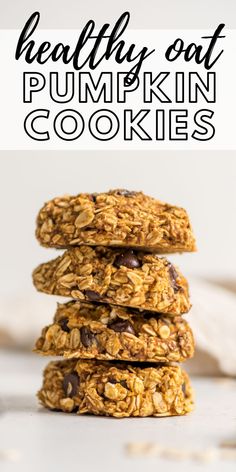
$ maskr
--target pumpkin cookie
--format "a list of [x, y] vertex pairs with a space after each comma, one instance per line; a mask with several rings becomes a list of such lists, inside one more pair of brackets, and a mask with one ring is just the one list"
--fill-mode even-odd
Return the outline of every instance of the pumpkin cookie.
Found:
[[46, 247], [65, 248], [78, 245], [128, 247], [159, 253], [191, 252], [196, 250], [195, 241], [188, 215], [184, 209], [165, 203], [148, 196], [141, 192], [131, 191], [118, 189], [98, 194], [80, 194], [76, 196], [67, 196], [55, 198], [44, 205], [38, 215], [37, 222], [36, 235], [40, 243]]

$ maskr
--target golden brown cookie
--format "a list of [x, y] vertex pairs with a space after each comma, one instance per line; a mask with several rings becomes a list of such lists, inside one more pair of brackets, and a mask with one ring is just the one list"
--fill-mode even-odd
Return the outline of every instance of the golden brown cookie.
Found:
[[62, 361], [50, 362], [46, 368], [44, 374], [43, 386], [38, 395], [40, 402], [46, 407], [53, 410], [61, 410], [65, 412], [76, 412], [81, 415], [87, 413], [97, 415], [113, 416], [119, 418], [137, 416], [135, 417], [184, 415], [193, 409], [193, 395], [187, 374], [178, 366], [151, 366], [144, 368], [134, 365], [122, 363], [115, 363], [91, 361], [79, 361], [72, 359]]
[[81, 300], [106, 303], [148, 310], [161, 313], [167, 313], [171, 315], [178, 315], [186, 312], [190, 309], [190, 305], [187, 281], [179, 271], [165, 258], [137, 251], [97, 247], [81, 246], [65, 251], [63, 255], [47, 263], [42, 264], [36, 268], [33, 274], [33, 280], [37, 290], [50, 294], [54, 294]]
[[180, 316], [173, 317], [157, 316], [150, 312], [139, 313], [133, 309], [108, 305], [77, 302], [70, 302], [66, 304], [59, 304], [55, 315], [53, 324], [44, 328], [40, 337], [36, 342], [35, 351], [43, 355], [62, 356], [69, 358], [150, 362], [167, 362], [172, 361], [181, 362], [193, 356], [194, 350], [194, 341], [191, 329], [186, 321]]
[[139, 192], [118, 189], [99, 194], [80, 194], [76, 196], [66, 196], [55, 198], [44, 205], [40, 211], [37, 220], [36, 236], [41, 244], [47, 247], [64, 248], [77, 245], [129, 247], [160, 253], [189, 252], [196, 251], [195, 242], [188, 215], [184, 209], [167, 204]]

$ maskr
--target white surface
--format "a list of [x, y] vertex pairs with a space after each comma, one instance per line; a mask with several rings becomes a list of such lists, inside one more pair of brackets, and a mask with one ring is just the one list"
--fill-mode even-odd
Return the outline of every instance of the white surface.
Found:
[[[121, 420], [54, 413], [38, 408], [34, 394], [41, 384], [41, 370], [46, 361], [34, 356], [0, 353], [0, 396], [1, 400], [0, 443], [0, 468], [2, 472], [25, 471], [23, 472], [62, 471], [80, 470], [85, 471], [127, 471], [160, 470], [181, 472], [186, 469], [193, 471], [205, 470], [215, 472], [222, 470], [231, 472], [236, 469], [232, 461], [215, 461], [206, 464], [189, 461], [178, 461], [174, 463], [170, 460], [147, 457], [126, 457], [125, 452], [125, 444], [132, 442], [148, 442], [170, 447], [200, 450], [217, 447], [220, 442], [234, 437], [235, 429], [235, 406], [236, 380], [220, 379], [194, 378], [193, 383], [197, 398], [197, 406], [195, 412], [185, 417], [153, 419], [129, 419]], [[3, 460], [4, 452], [8, 457]]]

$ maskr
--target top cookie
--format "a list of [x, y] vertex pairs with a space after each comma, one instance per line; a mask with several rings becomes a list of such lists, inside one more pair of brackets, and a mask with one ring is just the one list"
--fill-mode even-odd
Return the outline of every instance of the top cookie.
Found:
[[64, 248], [77, 245], [128, 247], [159, 253], [191, 252], [196, 250], [195, 241], [188, 216], [185, 210], [159, 201], [140, 192], [116, 189], [102, 194], [80, 194], [76, 196], [65, 196], [56, 198], [46, 203], [39, 213], [37, 221], [36, 237], [42, 245], [47, 247]]

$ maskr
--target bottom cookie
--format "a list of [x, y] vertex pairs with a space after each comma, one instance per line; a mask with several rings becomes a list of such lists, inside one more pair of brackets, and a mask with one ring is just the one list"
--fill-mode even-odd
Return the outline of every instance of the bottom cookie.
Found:
[[65, 412], [76, 412], [80, 414], [89, 414], [111, 416], [119, 418], [126, 417], [169, 416], [185, 414], [193, 410], [193, 395], [188, 376], [179, 366], [166, 365], [142, 367], [138, 364], [130, 364], [110, 362], [84, 361], [73, 359], [67, 360], [50, 362], [44, 372], [44, 379], [42, 388], [38, 393], [38, 397], [41, 403], [46, 407], [53, 410], [61, 410]]

